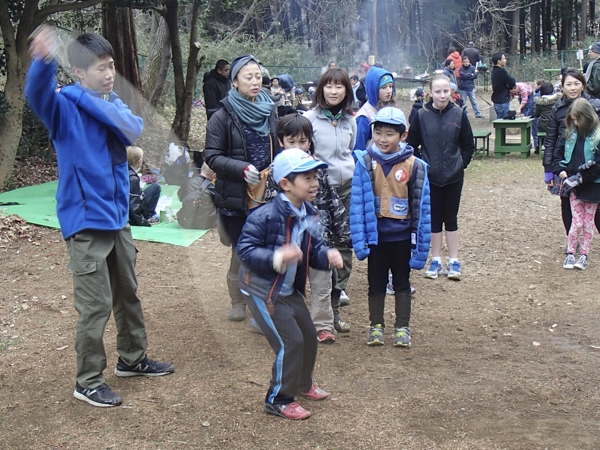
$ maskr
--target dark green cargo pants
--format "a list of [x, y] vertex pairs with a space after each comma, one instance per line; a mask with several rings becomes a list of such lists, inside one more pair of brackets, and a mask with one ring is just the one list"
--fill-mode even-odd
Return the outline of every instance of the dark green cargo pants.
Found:
[[147, 339], [141, 303], [137, 295], [137, 282], [135, 272], [136, 252], [129, 225], [118, 231], [106, 231], [86, 230], [73, 236], [66, 241], [70, 259], [68, 270], [73, 273], [74, 293], [74, 305], [79, 314], [75, 346], [77, 357], [77, 382], [84, 388], [94, 388], [106, 382], [103, 373], [106, 366], [106, 355], [103, 342], [103, 335], [112, 310], [114, 314], [117, 331], [117, 350], [122, 359], [129, 365], [135, 364], [143, 359], [147, 346]]

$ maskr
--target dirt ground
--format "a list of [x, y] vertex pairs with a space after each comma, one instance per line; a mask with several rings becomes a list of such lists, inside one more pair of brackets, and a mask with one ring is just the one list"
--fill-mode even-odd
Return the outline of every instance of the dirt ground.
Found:
[[[586, 272], [562, 270], [565, 235], [560, 219], [559, 201], [545, 190], [538, 157], [522, 160], [513, 155], [502, 160], [475, 158], [467, 171], [460, 214], [460, 238], [463, 281], [425, 280], [422, 272], [413, 272], [412, 283], [417, 289], [412, 316], [413, 348], [406, 350], [392, 347], [389, 330], [383, 348], [365, 346], [368, 328], [366, 262], [356, 261], [348, 290], [352, 303], [342, 312], [353, 328], [333, 345], [320, 346], [314, 379], [333, 396], [320, 404], [299, 400], [314, 413], [307, 421], [293, 422], [266, 415], [261, 406], [268, 385], [273, 354], [264, 337], [249, 331], [245, 324], [226, 321], [229, 304], [225, 280], [229, 254], [213, 230], [188, 248], [136, 241], [139, 252], [137, 269], [150, 343], [149, 356], [176, 364], [176, 374], [153, 379], [120, 379], [111, 374], [116, 361], [114, 322], [110, 321], [104, 338], [108, 356], [107, 383], [124, 397], [123, 407], [99, 409], [73, 399], [75, 365], [74, 338], [77, 316], [74, 309], [71, 278], [66, 269], [68, 255], [58, 230], [32, 227], [20, 238], [0, 243], [0, 439], [1, 449], [265, 449], [288, 448], [325, 449], [600, 449], [598, 370], [600, 355], [598, 284], [600, 273], [600, 243], [594, 244]], [[491, 128], [489, 122], [480, 119], [475, 128]], [[385, 314], [392, 320], [391, 300]]]

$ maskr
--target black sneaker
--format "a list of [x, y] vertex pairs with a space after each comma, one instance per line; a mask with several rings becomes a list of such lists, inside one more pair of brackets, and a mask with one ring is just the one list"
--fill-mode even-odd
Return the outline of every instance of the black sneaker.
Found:
[[84, 401], [96, 407], [112, 407], [120, 405], [122, 402], [122, 397], [113, 391], [105, 383], [95, 388], [89, 389], [84, 388], [77, 383], [73, 394], [76, 399]]
[[127, 366], [119, 356], [118, 362], [114, 372], [115, 375], [119, 377], [146, 376], [161, 376], [173, 373], [175, 370], [173, 365], [166, 363], [154, 361], [145, 356], [142, 361], [132, 366]]

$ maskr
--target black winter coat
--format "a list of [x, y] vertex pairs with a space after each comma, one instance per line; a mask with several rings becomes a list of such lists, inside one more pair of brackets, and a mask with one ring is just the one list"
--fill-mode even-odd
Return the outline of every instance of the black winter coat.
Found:
[[[227, 97], [221, 101], [223, 107], [212, 116], [207, 125], [206, 143], [204, 153], [205, 160], [208, 165], [217, 175], [215, 186], [216, 191], [215, 202], [216, 207], [248, 212], [247, 184], [244, 179], [244, 169], [249, 163], [241, 121], [233, 109]], [[271, 139], [273, 144], [273, 156], [279, 153], [280, 149], [276, 135], [278, 119], [275, 108], [269, 118]]]
[[408, 140], [408, 144], [414, 148], [416, 156], [422, 158], [429, 166], [429, 176], [430, 184], [441, 187], [461, 180], [464, 175], [464, 170], [470, 162], [475, 148], [472, 129], [465, 111], [450, 102], [444, 110], [440, 111], [433, 108], [433, 104], [430, 102], [418, 112], [411, 122]]
[[[573, 100], [568, 99], [563, 93], [563, 97], [555, 103], [549, 118], [547, 127], [546, 136], [544, 140], [544, 154], [543, 163], [545, 172], [552, 172], [554, 159], [557, 152], [564, 152], [564, 147], [566, 136], [566, 125], [565, 120], [567, 111]], [[596, 112], [600, 116], [600, 99], [591, 98], [585, 91], [582, 96], [590, 102]]]
[[231, 87], [231, 81], [221, 75], [214, 69], [204, 74], [203, 85], [204, 102], [207, 112], [207, 121], [221, 106], [220, 101], [226, 97]]

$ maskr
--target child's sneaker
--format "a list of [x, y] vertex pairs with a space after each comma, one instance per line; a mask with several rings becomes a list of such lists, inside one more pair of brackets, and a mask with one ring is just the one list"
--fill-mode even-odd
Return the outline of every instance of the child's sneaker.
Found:
[[581, 270], [585, 270], [587, 266], [588, 262], [587, 259], [587, 255], [583, 255], [582, 253], [577, 261], [577, 262], [574, 263], [574, 268], [580, 269]]
[[306, 410], [296, 402], [291, 403], [282, 405], [274, 405], [269, 403], [265, 403], [265, 411], [270, 414], [289, 419], [294, 420], [301, 420], [306, 419], [311, 416], [310, 411]]
[[317, 338], [320, 344], [321, 343], [326, 344], [333, 343], [337, 340], [335, 335], [332, 331], [328, 330], [324, 329], [326, 330], [319, 330], [317, 333]]
[[170, 364], [152, 360], [146, 356], [142, 361], [132, 366], [127, 366], [119, 356], [117, 365], [114, 371], [114, 374], [119, 377], [146, 376], [159, 376], [171, 374], [175, 371], [174, 366]]
[[334, 326], [335, 330], [339, 333], [346, 333], [350, 332], [350, 325], [339, 317], [334, 318]]
[[447, 275], [448, 279], [459, 281], [461, 280], [460, 263], [457, 261], [455, 261], [451, 263], [449, 262], [447, 266]]
[[563, 268], [566, 269], [573, 269], [575, 265], [575, 258], [573, 254], [568, 254], [563, 263]]
[[76, 382], [76, 387], [73, 393], [75, 398], [86, 402], [97, 407], [112, 407], [120, 405], [122, 402], [122, 397], [113, 391], [105, 383], [95, 388], [89, 389], [84, 388]]
[[410, 347], [411, 343], [410, 327], [400, 327], [395, 329], [394, 347]]
[[443, 269], [441, 263], [435, 260], [432, 260], [429, 269], [424, 273], [425, 278], [434, 279], [436, 279], [438, 276], [443, 274]]
[[378, 324], [370, 328], [370, 331], [367, 343], [368, 346], [384, 345], [384, 330], [382, 325]]
[[329, 397], [329, 393], [323, 390], [313, 383], [309, 391], [305, 393], [300, 392], [299, 394], [304, 397], [308, 399], [316, 401], [323, 400]]

